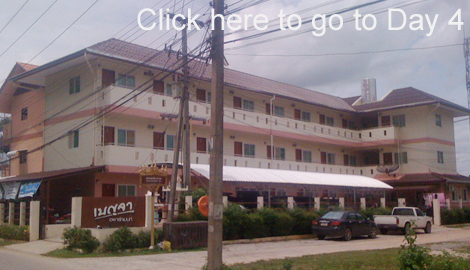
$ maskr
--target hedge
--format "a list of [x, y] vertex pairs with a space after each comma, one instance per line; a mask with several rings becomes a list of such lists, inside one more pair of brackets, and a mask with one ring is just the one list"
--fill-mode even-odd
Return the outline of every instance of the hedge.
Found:
[[0, 238], [2, 238], [8, 240], [16, 240], [29, 241], [29, 227], [27, 226], [6, 225], [5, 225], [0, 225]]

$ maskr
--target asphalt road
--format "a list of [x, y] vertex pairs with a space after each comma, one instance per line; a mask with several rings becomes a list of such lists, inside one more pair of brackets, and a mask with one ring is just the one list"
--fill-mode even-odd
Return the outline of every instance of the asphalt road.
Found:
[[[0, 270], [7, 269], [49, 269], [53, 270], [58, 269], [64, 270], [71, 269], [83, 270], [88, 269], [136, 270], [145, 269], [173, 270], [200, 269], [206, 263], [207, 252], [202, 251], [140, 256], [97, 258], [67, 259], [56, 259], [0, 248]], [[230, 264], [241, 262], [248, 262], [278, 258], [295, 257], [306, 255], [329, 253], [345, 251], [382, 249], [398, 247], [403, 243], [404, 235], [397, 234], [379, 235], [376, 239], [358, 238], [347, 242], [332, 239], [322, 240], [313, 239], [249, 244], [225, 245], [223, 250], [224, 262]], [[417, 244], [435, 243], [451, 241], [470, 242], [470, 229], [454, 229], [433, 227], [433, 232], [430, 234], [418, 233]]]

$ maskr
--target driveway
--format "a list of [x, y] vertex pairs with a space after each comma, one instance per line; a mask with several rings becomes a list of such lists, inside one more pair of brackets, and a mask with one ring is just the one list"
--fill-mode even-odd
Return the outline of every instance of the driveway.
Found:
[[[403, 243], [403, 235], [393, 234], [379, 235], [376, 239], [358, 238], [347, 242], [332, 239], [322, 240], [313, 239], [247, 244], [225, 245], [223, 249], [223, 261], [227, 264], [232, 264], [242, 262], [251, 262], [259, 260], [280, 259], [287, 257], [295, 257], [307, 255], [349, 251], [383, 249], [399, 247]], [[47, 258], [49, 262], [61, 265], [66, 264], [68, 268], [75, 269], [100, 269], [125, 270], [134, 269], [132, 270], [157, 268], [162, 270], [199, 269], [206, 263], [207, 251], [192, 251], [190, 252], [182, 252], [167, 254], [125, 257], [96, 258], [64, 259]], [[470, 242], [470, 230], [466, 229], [455, 229], [440, 227], [433, 227], [433, 231], [430, 235], [418, 232], [417, 244], [422, 244], [452, 241], [466, 242]]]

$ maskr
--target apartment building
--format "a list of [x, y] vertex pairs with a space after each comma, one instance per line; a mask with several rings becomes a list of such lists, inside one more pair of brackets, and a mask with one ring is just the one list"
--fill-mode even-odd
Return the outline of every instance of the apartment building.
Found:
[[[373, 87], [356, 97], [342, 98], [286, 84], [237, 71], [226, 69], [224, 95], [224, 165], [228, 166], [375, 177], [395, 187], [389, 198], [406, 197], [409, 202], [418, 203], [425, 194], [442, 193], [461, 205], [467, 203], [466, 186], [470, 179], [457, 174], [456, 163], [453, 118], [470, 114], [468, 109], [411, 87], [393, 90], [380, 100], [376, 100]], [[36, 92], [43, 94], [43, 150], [42, 155], [44, 172], [93, 166], [105, 169], [95, 175], [95, 183], [92, 192], [95, 196], [116, 196], [143, 195], [146, 190], [139, 187], [138, 167], [152, 163], [172, 163], [178, 111], [181, 68], [177, 53], [163, 52], [114, 39], [110, 39], [13, 77], [12, 81], [18, 84], [39, 86]], [[211, 109], [210, 66], [203, 61], [196, 59], [190, 63], [191, 164], [208, 164], [210, 152], [210, 119]], [[273, 195], [299, 195], [303, 190], [297, 186], [274, 188]], [[255, 190], [255, 184], [237, 184], [226, 187], [232, 194], [246, 190]], [[38, 161], [27, 153], [27, 164]], [[202, 185], [197, 179], [192, 179], [193, 186]], [[315, 192], [324, 194], [324, 187]], [[27, 106], [28, 112], [37, 109]]]

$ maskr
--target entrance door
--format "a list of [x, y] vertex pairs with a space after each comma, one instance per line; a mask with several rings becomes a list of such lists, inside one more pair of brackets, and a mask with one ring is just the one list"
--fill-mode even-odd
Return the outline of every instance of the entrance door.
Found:
[[115, 197], [115, 184], [102, 184], [102, 197]]
[[384, 165], [391, 165], [393, 164], [392, 153], [383, 153], [383, 161]]

